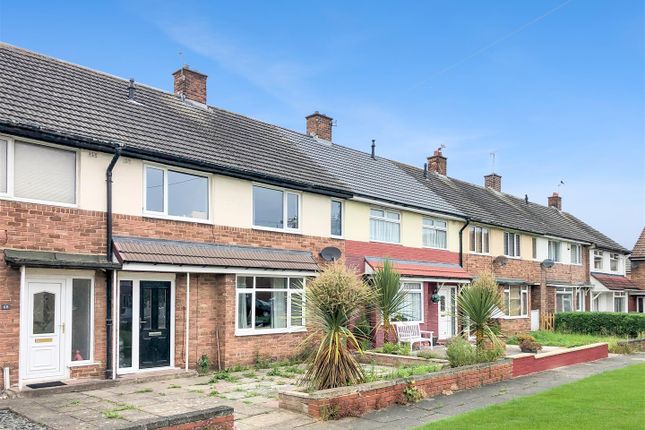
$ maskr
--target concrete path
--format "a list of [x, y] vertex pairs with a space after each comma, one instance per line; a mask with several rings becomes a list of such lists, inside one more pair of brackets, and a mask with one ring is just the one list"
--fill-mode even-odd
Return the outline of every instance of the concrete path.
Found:
[[[505, 402], [519, 397], [531, 395], [603, 372], [645, 362], [645, 353], [630, 355], [611, 355], [605, 360], [560, 368], [472, 390], [458, 392], [453, 395], [425, 399], [415, 405], [401, 406], [394, 406], [367, 414], [359, 418], [347, 418], [333, 422], [321, 422], [301, 425], [294, 427], [285, 422], [279, 427], [283, 429], [296, 428], [304, 430], [325, 429], [337, 430], [386, 429], [408, 429], [427, 423], [491, 405]], [[258, 427], [246, 427], [243, 419], [240, 423], [239, 429], [260, 428]], [[276, 428], [270, 426], [266, 429]]]

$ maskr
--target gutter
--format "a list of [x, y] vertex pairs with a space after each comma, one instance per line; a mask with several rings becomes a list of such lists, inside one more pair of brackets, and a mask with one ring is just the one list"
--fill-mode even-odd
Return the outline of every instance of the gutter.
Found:
[[[113, 258], [113, 224], [112, 201], [112, 177], [113, 170], [117, 162], [121, 155], [123, 146], [121, 145], [115, 145], [113, 157], [106, 170], [107, 211], [106, 230], [106, 254], [108, 262], [112, 262]], [[112, 348], [113, 344], [112, 333], [113, 320], [112, 319], [112, 293], [115, 277], [115, 270], [112, 269], [107, 271], [106, 294], [106, 366], [105, 375], [106, 379], [113, 379], [112, 363], [113, 359]]]
[[459, 231], [459, 264], [463, 269], [463, 232], [470, 223], [471, 219], [467, 217], [466, 218], [466, 222], [463, 226]]

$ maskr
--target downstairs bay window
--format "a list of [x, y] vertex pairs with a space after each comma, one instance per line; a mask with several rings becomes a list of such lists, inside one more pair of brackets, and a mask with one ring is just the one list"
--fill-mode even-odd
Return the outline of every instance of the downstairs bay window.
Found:
[[505, 286], [504, 289], [503, 296], [504, 312], [507, 317], [528, 317], [528, 286]]
[[304, 329], [304, 307], [305, 299], [304, 294], [305, 278], [301, 277], [242, 276], [238, 276], [236, 283], [237, 303], [236, 334], [245, 334], [281, 333], [300, 330]]

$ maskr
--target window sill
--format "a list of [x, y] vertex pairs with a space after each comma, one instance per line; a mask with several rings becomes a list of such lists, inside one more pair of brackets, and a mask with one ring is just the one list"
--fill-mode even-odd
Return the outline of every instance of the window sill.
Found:
[[523, 319], [527, 319], [530, 317], [527, 315], [524, 315], [520, 316], [503, 316], [498, 318], [498, 319], [507, 320], [514, 320]]
[[213, 224], [212, 220], [208, 219], [181, 217], [166, 215], [158, 213], [151, 212], [147, 212], [143, 211], [143, 217], [144, 217], [162, 220], [175, 221], [191, 223], [208, 224]]
[[67, 367], [72, 368], [90, 366], [100, 364], [92, 360], [86, 360], [82, 361], [75, 361], [68, 363]]
[[370, 239], [370, 242], [377, 243], [387, 244], [394, 245], [401, 245], [400, 241], [398, 242], [394, 242], [384, 241], [380, 240]]
[[447, 246], [445, 247], [436, 247], [432, 246], [422, 245], [422, 248], [426, 249], [430, 249], [446, 251], [448, 250]]
[[484, 253], [477, 252], [471, 251], [469, 251], [469, 254], [473, 255], [484, 256], [491, 256], [490, 252]]
[[255, 230], [264, 231], [282, 233], [297, 235], [302, 235], [303, 233], [298, 229], [286, 229], [274, 228], [270, 227], [256, 226], [255, 225], [251, 228]]
[[509, 259], [517, 260], [521, 260], [521, 256], [512, 256], [503, 254], [505, 255], [503, 256]]
[[244, 331], [236, 330], [235, 335], [236, 337], [268, 335], [283, 334], [305, 333], [308, 330], [305, 328], [298, 328], [296, 329], [274, 329], [262, 330]]
[[69, 208], [79, 208], [79, 205], [76, 203], [65, 203], [33, 199], [14, 197], [7, 194], [0, 194], [0, 199], [3, 200], [19, 202], [26, 203], [38, 204], [54, 206]]

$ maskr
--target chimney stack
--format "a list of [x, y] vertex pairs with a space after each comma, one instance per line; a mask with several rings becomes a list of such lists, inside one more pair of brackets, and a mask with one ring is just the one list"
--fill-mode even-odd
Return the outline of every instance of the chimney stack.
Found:
[[491, 174], [484, 176], [485, 182], [485, 186], [486, 188], [490, 188], [499, 192], [501, 192], [501, 176], [495, 173], [491, 173]]
[[557, 192], [553, 192], [552, 196], [548, 197], [548, 205], [549, 207], [553, 207], [559, 210], [562, 210], [562, 199]]
[[187, 99], [198, 103], [205, 104], [207, 103], [206, 90], [207, 75], [190, 69], [188, 65], [184, 65], [183, 67], [173, 73], [174, 81], [174, 93], [183, 99]]
[[332, 131], [333, 119], [328, 116], [315, 111], [314, 113], [306, 117], [306, 128], [307, 134], [311, 136], [315, 136], [321, 139], [332, 142]]
[[442, 155], [442, 148], [439, 148], [433, 152], [435, 153], [427, 159], [428, 163], [428, 171], [437, 173], [443, 175], [447, 175], [447, 158]]

